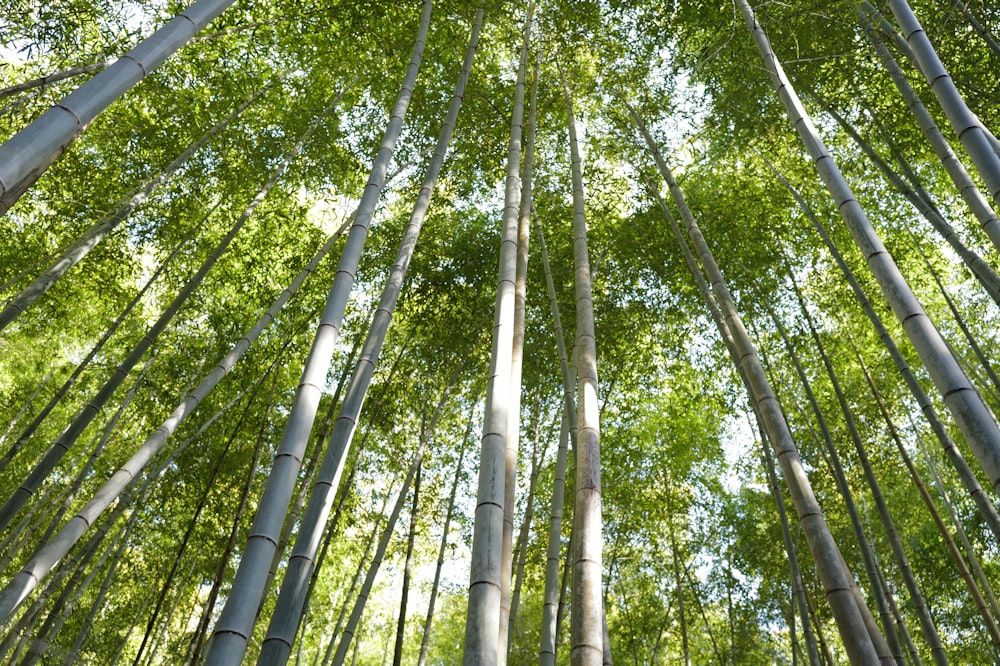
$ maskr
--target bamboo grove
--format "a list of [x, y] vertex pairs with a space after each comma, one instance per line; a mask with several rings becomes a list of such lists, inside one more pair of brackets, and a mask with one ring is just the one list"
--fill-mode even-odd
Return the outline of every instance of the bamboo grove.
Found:
[[881, 0], [787, 3], [565, 0], [514, 2], [237, 1], [15, 0], [0, 24], [0, 656], [8, 664], [595, 664], [1000, 664], [1000, 424], [1000, 216], [1000, 11], [986, 2]]

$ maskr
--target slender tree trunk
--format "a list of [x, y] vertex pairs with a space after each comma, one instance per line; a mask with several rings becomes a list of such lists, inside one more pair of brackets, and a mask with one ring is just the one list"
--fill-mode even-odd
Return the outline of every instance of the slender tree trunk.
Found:
[[[308, 450], [308, 459], [305, 463], [305, 472], [296, 492], [289, 511], [284, 520], [275, 551], [268, 571], [264, 589], [269, 591], [276, 576], [294, 528], [298, 524], [308, 493], [315, 479], [316, 468], [325, 442], [329, 436], [334, 419], [340, 404], [340, 398], [350, 372], [354, 367], [363, 340], [357, 336], [348, 355], [329, 406], [326, 418], [320, 430], [316, 435], [314, 444]], [[403, 344], [388, 374], [386, 386], [379, 400], [380, 405], [386, 390], [393, 380], [397, 366], [409, 342]], [[265, 598], [261, 597], [256, 616], [258, 620], [263, 609]], [[353, 480], [353, 476], [357, 465], [351, 467], [348, 479], [348, 488]], [[363, 442], [359, 452], [365, 447]]]
[[913, 574], [894, 523], [892, 519], [858, 430], [852, 411], [849, 406], [831, 360], [823, 344], [798, 286], [792, 277], [794, 291], [802, 313], [832, 385], [865, 477], [875, 503], [878, 514], [895, 560], [906, 585], [910, 598], [921, 624], [925, 639], [930, 645], [933, 658], [938, 666], [947, 666], [948, 661], [929, 610]]
[[104, 110], [177, 51], [203, 28], [232, 4], [233, 0], [198, 0], [92, 79], [81, 86], [0, 146], [0, 215], [6, 212], [13, 204], [86, 128]]
[[[65, 247], [60, 255], [44, 272], [6, 304], [0, 314], [0, 331], [8, 325], [101, 242], [159, 189], [173, 174], [184, 166], [188, 160], [260, 98], [270, 88], [265, 88], [254, 95], [203, 134], [165, 168], [141, 186], [128, 193], [117, 202], [110, 213], [84, 231], [77, 239]], [[0, 212], [4, 211], [0, 194]]]
[[889, 0], [888, 4], [914, 57], [914, 63], [924, 75], [959, 139], [968, 153], [996, 202], [1000, 202], [1000, 158], [993, 149], [985, 128], [976, 116], [970, 111], [944, 66], [938, 57], [930, 41], [913, 12], [905, 0]]
[[437, 594], [446, 553], [451, 521], [453, 514], [458, 487], [462, 474], [462, 466], [466, 448], [466, 444], [471, 432], [473, 420], [473, 413], [470, 413], [465, 433], [461, 441], [459, 455], [454, 478], [449, 496], [443, 527], [441, 542], [438, 553], [438, 557], [428, 603], [428, 608], [424, 626], [417, 666], [425, 666], [430, 643], [430, 637]]
[[523, 351], [524, 346], [528, 255], [530, 235], [530, 219], [532, 203], [532, 178], [538, 73], [539, 65], [536, 57], [524, 143], [520, 198], [519, 202], [514, 299], [514, 316], [511, 357], [511, 371], [506, 448], [503, 538], [501, 554], [501, 598], [498, 637], [498, 666], [506, 666], [513, 639], [511, 580], [514, 566], [514, 543], [513, 539], [520, 435]]
[[510, 652], [517, 634], [516, 629], [526, 562], [531, 523], [532, 523], [541, 460], [545, 458], [547, 451], [540, 449], [541, 430], [540, 417], [541, 400], [536, 400], [536, 408], [534, 418], [534, 438], [529, 476], [529, 485], [524, 515], [518, 535], [515, 562], [515, 580], [512, 595], [508, 629], [508, 639], [507, 652]]
[[[762, 442], [762, 456], [764, 460], [764, 467], [769, 487], [779, 515], [786, 552], [789, 562], [791, 577], [793, 602], [792, 619], [790, 626], [794, 626], [795, 608], [798, 608], [809, 659], [810, 666], [821, 666], [820, 656], [815, 636], [812, 629], [805, 597], [803, 582], [799, 566], [796, 548], [788, 520], [783, 497], [774, 467], [773, 458], [766, 442]], [[792, 638], [793, 646], [796, 640]]]
[[174, 411], [119, 470], [106, 482], [94, 497], [55, 537], [39, 550], [29, 563], [22, 569], [0, 593], [0, 616], [8, 615], [68, 551], [93, 522], [164, 446], [167, 440], [181, 423], [204, 399], [220, 380], [224, 377], [297, 290], [333, 245], [341, 233], [336, 232], [286, 290], [281, 293], [269, 309], [261, 316], [250, 330], [203, 380], [195, 389], [185, 397]]
[[962, 543], [971, 568], [977, 579], [981, 590], [987, 597], [994, 619], [1000, 618], [1000, 606], [991, 585], [984, 572], [971, 542], [952, 504], [948, 493], [924, 444], [922, 437], [918, 435], [917, 442], [926, 461], [936, 487], [946, 507], [953, 525]]
[[914, 485], [918, 490], [922, 500], [927, 508], [958, 570], [981, 614], [995, 650], [1000, 650], [1000, 631], [981, 591], [936, 508], [897, 431], [881, 395], [859, 350], [851, 339], [852, 347], [863, 371], [865, 378], [892, 438]]
[[432, 0], [425, 0], [420, 22], [409, 64], [343, 251], [327, 300], [273, 464], [228, 598], [217, 622], [206, 661], [211, 666], [237, 665], [241, 662], [256, 618], [256, 612], [266, 591], [267, 569], [274, 555], [276, 543], [294, 490], [295, 482], [313, 424], [334, 349], [340, 339], [340, 328], [370, 224], [411, 96], [429, 30]]
[[[186, 529], [177, 552], [158, 595], [151, 614], [147, 622], [146, 629], [133, 661], [133, 666], [139, 666], [167, 595], [174, 588], [173, 581], [191, 538], [193, 535], [219, 473], [233, 443], [238, 436], [253, 406], [256, 390], [261, 385], [259, 380], [255, 385], [254, 391], [248, 398], [243, 412], [225, 443], [210, 473], [204, 488], [201, 493], [193, 515]], [[265, 410], [265, 414], [270, 412], [280, 374], [280, 370], [274, 374], [268, 406]], [[268, 370], [269, 374], [277, 365], [273, 365]]]
[[[8, 524], [10, 520], [23, 506], [41, 483], [54, 469], [58, 462], [115, 391], [138, 361], [155, 342], [180, 308], [199, 285], [264, 199], [282, 177], [320, 123], [335, 107], [341, 95], [337, 95], [331, 102], [313, 121], [297, 142], [273, 171], [270, 177], [215, 249], [175, 298], [102, 388], [92, 402], [82, 409], [19, 488], [0, 510], [0, 530]], [[4, 593], [0, 592], [0, 618], [7, 614]]]
[[150, 357], [133, 383], [119, 407], [105, 426], [97, 443], [92, 449], [86, 462], [69, 485], [68, 491], [59, 507], [52, 516], [48, 526], [40, 540], [43, 543], [48, 541], [60, 525], [76, 494], [92, 471], [98, 457], [100, 456], [123, 414], [131, 403], [137, 391], [142, 384], [154, 357]]
[[800, 525], [803, 529], [841, 636], [853, 664], [875, 664], [878, 659], [863, 613], [853, 592], [853, 579], [829, 529], [815, 496], [780, 408], [772, 392], [754, 347], [748, 335], [713, 256], [678, 186], [652, 138], [638, 116], [633, 113], [633, 118], [643, 135], [671, 192], [687, 226], [688, 233], [700, 255], [718, 302], [726, 317], [727, 329], [731, 333], [750, 385], [752, 402], [763, 418], [771, 442], [794, 501]]
[[412, 577], [412, 569], [413, 549], [417, 527], [417, 517], [422, 466], [417, 467], [413, 489], [413, 496], [404, 567], [404, 572], [397, 628], [392, 662], [394, 666], [402, 666], [403, 647], [405, 635], [406, 613], [410, 582]]
[[[388, 504], [389, 495], [387, 494], [373, 524], [372, 530], [367, 541], [366, 548], [359, 561], [355, 574], [352, 579], [351, 587], [343, 597], [340, 610], [336, 624], [329, 641], [322, 662], [323, 666], [328, 666], [332, 661], [333, 653], [345, 619], [349, 602], [354, 598], [354, 592], [358, 585], [362, 583], [362, 572], [371, 552], [372, 547], [376, 544], [376, 538], [379, 534], [379, 518], [385, 514], [385, 510]], [[356, 650], [360, 639], [355, 639]]]
[[99, 590], [92, 604], [72, 647], [63, 661], [63, 666], [69, 666], [76, 663], [81, 649], [99, 612], [103, 607], [104, 600], [107, 596], [115, 577], [119, 565], [128, 542], [129, 533], [134, 523], [129, 523], [124, 528], [109, 569], [106, 573]]
[[[362, 586], [342, 635], [336, 652], [333, 659], [334, 666], [343, 666], [350, 644], [355, 636], [366, 604], [395, 527], [396, 522], [409, 491], [410, 486], [421, 463], [430, 434], [426, 431], [421, 437], [421, 441], [410, 465], [394, 506], [380, 539]], [[431, 424], [435, 423], [437, 419], [431, 418]]]
[[573, 515], [576, 543], [572, 555], [573, 565], [570, 663], [574, 666], [600, 666], [604, 657], [603, 631], [601, 485], [598, 375], [591, 274], [587, 242], [587, 229], [581, 160], [571, 95], [564, 77], [562, 82], [567, 111], [567, 122], [571, 155], [573, 202], [574, 281], [576, 301], [576, 336], [575, 351], [578, 369], [577, 434], [575, 457], [574, 508]]
[[984, 41], [996, 57], [1000, 58], [1000, 44], [984, 27], [970, 10], [963, 0], [953, 0], [953, 6], [961, 12], [969, 24]]
[[1000, 304], [1000, 277], [976, 252], [965, 245], [922, 188], [918, 191], [908, 185], [898, 173], [894, 171], [874, 149], [841, 115], [828, 105], [824, 105], [825, 109], [870, 159], [894, 188], [903, 195], [940, 234], [967, 266], [995, 303]]
[[[946, 352], [944, 342], [882, 243], [808, 117], [746, 0], [737, 0], [773, 83], [800, 138], [809, 151], [818, 172], [838, 205], [839, 210], [900, 322], [995, 489], [1000, 489], [1000, 427], [979, 394], [971, 384], [954, 356]], [[898, 0], [890, 0], [894, 7], [899, 4]]]
[[[478, 10], [472, 29], [463, 64], [435, 151], [391, 269], [387, 278], [354, 374], [349, 385], [338, 417], [288, 564], [258, 663], [265, 664], [283, 664], [287, 661], [297, 628], [304, 601], [305, 582], [311, 574], [320, 532], [328, 517], [343, 470], [360, 414], [380, 353], [422, 226], [458, 115], [476, 50], [484, 12]], [[450, 389], [457, 380], [460, 364], [428, 428], [433, 432]]]
[[684, 666], [691, 666], [691, 658], [687, 622], [687, 616], [685, 611], [684, 594], [684, 578], [679, 556], [675, 535], [672, 529], [670, 533], [671, 551], [671, 557], [673, 568], [675, 583], [675, 592], [677, 596], [682, 649]]
[[839, 492], [844, 501], [858, 545], [885, 634], [885, 641], [873, 634], [873, 641], [882, 661], [894, 660], [899, 663], [902, 659], [902, 649], [893, 622], [892, 607], [894, 603], [891, 591], [884, 583], [875, 552], [861, 522], [861, 518], [840, 457], [824, 415], [819, 406], [814, 392], [797, 353], [777, 315], [768, 307], [772, 320], [785, 346], [807, 398], [821, 434], [827, 460]]
[[990, 360], [972, 334], [964, 318], [959, 311], [954, 301], [949, 294], [942, 281], [940, 275], [927, 256], [917, 238], [911, 233], [911, 241], [916, 248], [945, 301], [955, 321], [969, 345], [991, 385], [995, 395], [1000, 399], [1000, 381]]
[[196, 630], [192, 637], [183, 663], [187, 666], [201, 663], [200, 656], [208, 631], [208, 627], [222, 584], [232, 551], [234, 547], [238, 530], [249, 501], [251, 489], [265, 441], [266, 419], [258, 431], [255, 445], [245, 479], [239, 495], [240, 500], [233, 517], [232, 526], [218, 563], [211, 588]]
[[18, 437], [0, 461], [0, 472], [2, 472], [21, 448], [29, 441], [41, 424], [53, 409], [69, 391], [83, 372], [88, 368], [90, 364], [142, 299], [150, 288], [187, 242], [194, 234], [190, 234], [176, 245], [172, 252], [157, 268], [150, 278], [106, 331], [53, 396], [46, 405]]
[[63, 80], [104, 70], [114, 63], [114, 58], [90, 64], [79, 65], [20, 83], [0, 89], [0, 100], [20, 93], [38, 88], [42, 88]]
[[542, 228], [540, 223], [537, 227], [541, 257], [553, 319], [553, 332], [557, 348], [564, 388], [564, 418], [561, 429], [554, 476], [549, 528], [541, 634], [540, 659], [541, 666], [554, 666], [558, 645], [561, 588], [559, 576], [563, 515], [565, 500], [565, 479], [570, 441], [575, 441], [576, 427], [576, 410], [573, 386], [575, 379], [568, 362], [555, 288]]
[[499, 643], [501, 602], [506, 463], [513, 344], [519, 205], [519, 178], [528, 47], [535, 4], [531, 0], [528, 5], [521, 37], [522, 41], [512, 110], [505, 178], [505, 197], [502, 217], [498, 283], [496, 291], [494, 323], [489, 378], [487, 385], [476, 504], [474, 518], [470, 578], [463, 655], [463, 666], [497, 666], [506, 647]]

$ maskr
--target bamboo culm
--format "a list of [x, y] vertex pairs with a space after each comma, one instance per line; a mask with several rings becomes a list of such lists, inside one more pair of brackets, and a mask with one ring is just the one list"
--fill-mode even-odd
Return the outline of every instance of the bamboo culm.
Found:
[[820, 408], [810, 381], [782, 323], [768, 304], [768, 312], [785, 346], [806, 396], [820, 432], [830, 467], [838, 490], [845, 504], [858, 545], [868, 579], [885, 632], [885, 645], [880, 645], [878, 637], [874, 638], [876, 649], [883, 659], [890, 658], [900, 661], [902, 654], [900, 642], [893, 624], [891, 611], [892, 593], [882, 582], [877, 558], [870, 541], [865, 533], [853, 494], [845, 474], [844, 468], [823, 412]]
[[361, 411], [400, 292], [415, 248], [458, 115], [477, 46], [484, 12], [479, 10], [474, 21], [462, 69], [424, 181], [392, 266], [388, 275], [354, 374], [349, 385], [337, 420], [289, 561], [258, 663], [263, 664], [284, 664], [288, 659], [304, 601], [305, 582], [311, 574], [320, 535], [328, 517], [346, 460]]
[[897, 565], [903, 577], [912, 604], [916, 611], [925, 639], [931, 647], [932, 656], [937, 666], [945, 666], [949, 663], [932, 617], [914, 576], [897, 530], [890, 514], [857, 427], [852, 410], [847, 401], [832, 362], [819, 335], [812, 317], [799, 289], [792, 277], [794, 291], [804, 318], [832, 385], [865, 477], [875, 503], [877, 511]]
[[[876, 18], [882, 18], [877, 9], [865, 0], [856, 7], [865, 31], [875, 48], [880, 61], [899, 91], [926, 138], [963, 199], [981, 225], [996, 249], [1000, 251], [1000, 218], [971, 178], [928, 111], [912, 87], [872, 23]], [[895, 30], [890, 30], [890, 35], [898, 39], [897, 43], [906, 53], [910, 48]]]
[[562, 372], [564, 391], [564, 402], [563, 417], [554, 473], [548, 536], [542, 623], [540, 639], [539, 663], [543, 666], [554, 666], [557, 652], [557, 628], [560, 591], [559, 569], [561, 549], [563, 513], [565, 497], [565, 479], [571, 433], [575, 435], [575, 424], [576, 414], [572, 375], [568, 363], [552, 272], [541, 226], [537, 225], [541, 259], [543, 266], [553, 319], [553, 331]]
[[[50, 448], [43, 458], [6, 503], [0, 510], [0, 530], [7, 526], [11, 519], [23, 506], [41, 483], [53, 470], [62, 457], [104, 405], [138, 361], [155, 342], [188, 298], [192, 294], [280, 179], [322, 121], [336, 107], [342, 92], [314, 119], [295, 145], [287, 152], [280, 163], [275, 167], [267, 181], [195, 274], [185, 285], [174, 299], [101, 389], [95, 398], [83, 408]], [[4, 593], [0, 591], [0, 617], [6, 615]]]
[[928, 396], [906, 361], [901, 352], [838, 249], [808, 203], [783, 175], [771, 166], [778, 178], [795, 199], [804, 215], [808, 218], [830, 252], [851, 288], [855, 298], [871, 322], [879, 338], [889, 352], [895, 366], [903, 377], [905, 382], [963, 483], [995, 537], [1000, 541], [1000, 517], [992, 501], [981, 486], [976, 476], [938, 416]]
[[6, 212], [11, 206], [84, 130], [99, 114], [161, 64], [203, 28], [231, 5], [234, 0], [198, 0], [89, 81], [81, 86], [0, 146], [0, 215]]
[[[467, 422], [466, 430], [462, 438], [459, 453], [444, 520], [435, 573], [431, 588], [426, 618], [424, 624], [420, 650], [416, 666], [425, 666], [430, 643], [431, 630], [439, 584], [445, 559], [451, 522], [459, 483], [462, 477], [462, 469], [466, 448], [466, 443], [471, 433], [474, 416], [471, 412]], [[474, 410], [476, 401], [472, 401]]]
[[277, 450], [229, 596], [215, 627], [206, 660], [210, 666], [236, 665], [241, 663], [265, 589], [268, 568], [274, 556], [277, 540], [288, 509], [328, 372], [333, 352], [340, 338], [340, 329], [374, 211], [377, 204], [414, 87], [429, 29], [432, 1], [425, 0], [411, 57], [343, 251], [290, 411], [282, 438]]
[[59, 402], [69, 391], [78, 379], [133, 310], [191, 237], [190, 235], [175, 246], [170, 255], [159, 265], [150, 278], [109, 327], [84, 358], [31, 422], [21, 433], [0, 461], [0, 473], [4, 470], [14, 457], [32, 437], [39, 427]]
[[[430, 437], [430, 423], [426, 432], [422, 433], [421, 440], [407, 473], [379, 542], [358, 596], [343, 632], [332, 662], [334, 666], [343, 666], [351, 643], [355, 638], [362, 615], [396, 523], [416, 473], [421, 464], [425, 449]], [[439, 403], [436, 412], [439, 415], [449, 391], [445, 391], [443, 398]], [[432, 416], [431, 422], [437, 422]]]
[[995, 597], [987, 582], [986, 589], [994, 607], [992, 612], [988, 607], [982, 590], [978, 585], [941, 517], [925, 485], [907, 451], [861, 353], [852, 339], [851, 345], [879, 410], [914, 485], [918, 490], [920, 495], [945, 543], [947, 549], [981, 614], [995, 650], [1000, 649], [1000, 629], [997, 625], [994, 615], [997, 611]]
[[566, 108], [570, 147], [573, 208], [574, 286], [576, 302], [576, 341], [573, 349], [577, 360], [577, 436], [575, 454], [574, 503], [573, 518], [575, 546], [572, 552], [572, 601], [570, 662], [575, 666], [601, 666], [604, 661], [604, 620], [602, 574], [602, 540], [599, 400], [596, 341], [593, 308], [592, 279], [588, 247], [581, 157], [571, 94], [564, 77], [562, 83]]
[[524, 132], [523, 165], [521, 169], [521, 187], [518, 214], [518, 229], [516, 258], [514, 316], [511, 357], [511, 371], [506, 448], [503, 532], [500, 579], [501, 587], [500, 617], [498, 631], [498, 666], [506, 666], [511, 643], [511, 611], [512, 597], [511, 582], [515, 559], [513, 539], [521, 420], [522, 372], [524, 348], [527, 274], [532, 200], [532, 179], [538, 70], [537, 58], [529, 101], [528, 116]]
[[[798, 608], [809, 659], [810, 666], [821, 666], [821, 659], [816, 639], [809, 616], [804, 591], [804, 587], [797, 556], [797, 551], [790, 528], [784, 501], [774, 466], [773, 457], [770, 452], [768, 443], [762, 441], [762, 454], [769, 487], [777, 508], [790, 569], [793, 598], [793, 606]], [[762, 438], [764, 433], [763, 423], [759, 422]], [[793, 608], [792, 619], [793, 626], [795, 613]]]
[[463, 656], [463, 666], [496, 666], [505, 647], [499, 644], [505, 479], [509, 397], [511, 379], [519, 205], [519, 185], [528, 47], [535, 5], [532, 0], [528, 4], [521, 36], [522, 40], [512, 109], [505, 177], [505, 193], [500, 236], [499, 266], [494, 313], [494, 323], [479, 466]]
[[717, 265], [682, 193], [648, 131], [637, 116], [633, 115], [669, 187], [688, 229], [688, 233], [698, 251], [737, 347], [737, 352], [753, 390], [752, 400], [762, 416], [794, 503], [799, 522], [804, 531], [839, 631], [852, 663], [874, 663], [878, 657], [853, 591], [854, 581], [835, 542], [814, 494], [783, 415], [768, 382], [755, 349], [745, 329]]
[[952, 127], [996, 202], [1000, 203], [1000, 158], [994, 150], [986, 129], [968, 107], [933, 47], [929, 39], [906, 0], [889, 0], [888, 4], [914, 57], [914, 63], [925, 77]]
[[674, 178], [651, 136], [634, 110], [632, 116], [670, 189], [692, 240], [700, 255], [717, 300], [724, 315], [752, 390], [750, 398], [761, 414], [794, 503], [800, 524], [803, 529], [841, 636], [853, 664], [874, 664], [878, 658], [861, 609], [853, 592], [854, 581], [835, 542], [813, 492], [793, 439], [765, 375], [756, 351], [744, 327], [716, 262]]
[[982, 258], [976, 251], [968, 247], [957, 235], [954, 229], [945, 219], [935, 204], [931, 201], [922, 187], [918, 190], [908, 185], [899, 174], [894, 171], [866, 140], [837, 112], [827, 105], [826, 110], [854, 141], [883, 174], [893, 187], [905, 197], [938, 232], [959, 256], [995, 303], [1000, 304], [1000, 277]]

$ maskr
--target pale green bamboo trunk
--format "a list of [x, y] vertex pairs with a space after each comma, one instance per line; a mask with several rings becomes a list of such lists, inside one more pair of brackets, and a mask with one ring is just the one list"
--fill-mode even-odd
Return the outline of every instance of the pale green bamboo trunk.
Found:
[[888, 4], [902, 31], [902, 35], [911, 49], [914, 57], [914, 63], [925, 77], [952, 127], [984, 181], [995, 202], [1000, 202], [1000, 158], [994, 150], [986, 129], [966, 104], [908, 3], [904, 0], [889, 0]]
[[388, 275], [354, 374], [349, 385], [299, 531], [261, 651], [258, 664], [284, 664], [288, 659], [304, 602], [305, 582], [311, 574], [321, 531], [326, 523], [342, 473], [361, 411], [400, 292], [422, 228], [435, 186], [461, 106], [478, 43], [484, 13], [481, 9], [476, 14], [463, 64], [435, 151], [391, 269]]
[[605, 660], [603, 592], [600, 443], [598, 374], [591, 273], [587, 239], [587, 228], [581, 159], [571, 94], [563, 78], [570, 148], [573, 202], [574, 289], [576, 298], [576, 340], [574, 348], [578, 371], [577, 394], [577, 436], [575, 453], [574, 520], [575, 547], [572, 552], [572, 602], [570, 663], [576, 666], [601, 666]]
[[751, 342], [712, 254], [677, 184], [648, 131], [634, 112], [633, 118], [642, 133], [673, 196], [692, 240], [699, 253], [715, 294], [737, 348], [737, 356], [741, 358], [751, 389], [751, 398], [760, 412], [792, 496], [803, 529], [840, 633], [852, 663], [865, 664], [878, 663], [878, 657], [853, 589], [854, 582], [823, 516], [780, 408], [772, 392], [754, 347]]
[[[877, 9], [865, 0], [856, 7], [863, 26], [883, 66], [896, 86], [908, 108], [914, 116], [922, 132], [966, 204], [980, 223], [996, 249], [1000, 249], [1000, 220], [990, 204], [970, 177], [964, 166], [952, 149], [934, 120], [914, 90], [871, 21], [882, 18]], [[898, 40], [897, 44], [909, 52], [908, 44], [890, 27], [890, 37]]]
[[514, 566], [514, 516], [516, 508], [517, 475], [519, 455], [523, 355], [524, 349], [527, 277], [532, 199], [532, 175], [534, 152], [535, 121], [538, 74], [538, 63], [537, 58], [530, 97], [527, 124], [524, 143], [518, 223], [515, 282], [514, 327], [512, 341], [510, 394], [508, 402], [508, 418], [505, 469], [504, 517], [501, 568], [501, 600], [498, 633], [498, 666], [506, 665], [512, 642], [512, 595], [511, 584]]
[[879, 338], [889, 352], [894, 364], [904, 379], [907, 386], [927, 420], [982, 516], [996, 538], [1000, 540], [1000, 517], [990, 498], [986, 493], [938, 416], [929, 398], [858, 282], [854, 274], [807, 202], [783, 175], [768, 163], [779, 179], [793, 196], [803, 213], [808, 218], [830, 252], [851, 288], [853, 294], [874, 327]]
[[528, 45], [535, 3], [530, 1], [521, 35], [522, 41], [512, 110], [505, 178], [505, 196], [500, 236], [499, 277], [496, 292], [493, 337], [486, 395], [473, 534], [469, 591], [463, 653], [463, 666], [497, 666], [506, 647], [499, 644], [504, 517], [507, 436], [511, 379], [519, 203], [519, 181]]
[[206, 660], [210, 666], [235, 665], [241, 662], [264, 594], [268, 568], [274, 556], [276, 543], [294, 490], [295, 482], [313, 424], [334, 349], [340, 339], [340, 329], [372, 218], [411, 97], [429, 31], [432, 1], [426, 0], [407, 70], [350, 231], [327, 300], [277, 452], [232, 586], [230, 595], [216, 624]]

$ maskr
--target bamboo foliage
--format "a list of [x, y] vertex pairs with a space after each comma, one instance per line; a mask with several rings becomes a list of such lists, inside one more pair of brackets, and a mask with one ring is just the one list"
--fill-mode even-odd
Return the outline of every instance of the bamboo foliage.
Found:
[[[1000, 651], [995, 578], [1000, 521], [992, 499], [1000, 458], [992, 410], [1000, 404], [996, 326], [998, 222], [992, 192], [931, 107], [912, 43], [869, 2], [804, 9], [772, 2], [745, 14], [646, 0], [624, 3], [336, 3], [299, 10], [268, 0], [232, 5], [192, 38], [183, 16], [166, 29], [184, 51], [156, 50], [163, 63], [141, 86], [107, 87], [113, 73], [136, 81], [134, 60], [112, 61], [184, 8], [109, 0], [53, 0], [8, 13], [0, 30], [0, 137], [21, 146], [0, 171], [39, 161], [12, 190], [0, 175], [0, 209], [31, 187], [0, 221], [0, 495], [0, 660], [5, 663], [364, 664], [408, 663], [521, 663], [537, 648], [539, 663], [985, 664]], [[911, 5], [994, 153], [997, 12], [989, 4], [917, 0]], [[17, 131], [64, 122], [59, 98], [90, 79], [69, 101], [102, 115], [77, 142], [48, 149]], [[808, 91], [831, 134], [826, 152], [788, 81]], [[316, 119], [334, 93], [350, 101]], [[838, 180], [831, 152], [857, 182]], [[733, 30], [746, 17], [757, 42]], [[769, 43], [796, 56], [779, 65]], [[297, 158], [289, 150], [314, 125]], [[481, 455], [465, 451], [475, 429]], [[968, 443], [984, 464], [966, 463]]]

